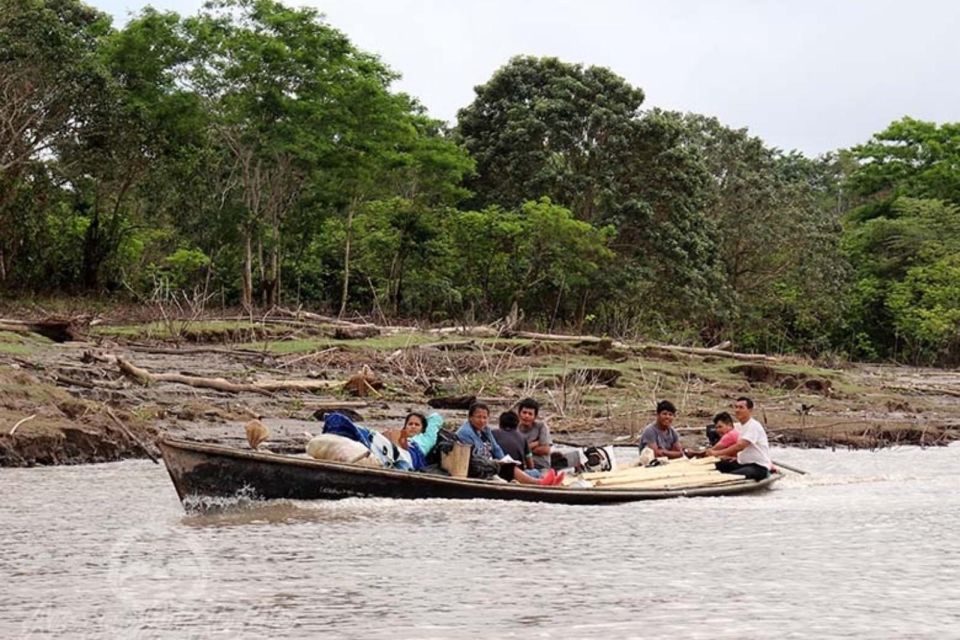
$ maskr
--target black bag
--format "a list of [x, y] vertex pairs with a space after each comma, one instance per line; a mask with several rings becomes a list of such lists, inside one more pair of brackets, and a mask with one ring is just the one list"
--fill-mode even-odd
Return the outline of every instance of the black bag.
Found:
[[471, 454], [468, 470], [468, 477], [486, 479], [498, 474], [500, 467], [500, 463], [492, 459], [483, 457], [478, 455]]
[[453, 446], [457, 439], [454, 433], [445, 429], [439, 429], [436, 444], [426, 457], [425, 461], [427, 465], [439, 465], [441, 460], [441, 456], [444, 452], [448, 453], [452, 450]]

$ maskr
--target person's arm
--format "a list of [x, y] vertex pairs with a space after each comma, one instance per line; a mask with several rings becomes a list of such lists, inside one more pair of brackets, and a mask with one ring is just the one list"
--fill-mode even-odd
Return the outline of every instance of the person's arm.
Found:
[[668, 457], [668, 450], [660, 447], [657, 442], [655, 438], [654, 440], [647, 443], [646, 442], [646, 446], [650, 448], [654, 453], [656, 458]]
[[524, 454], [524, 458], [523, 462], [526, 469], [533, 469], [534, 467], [533, 454], [531, 450], [528, 442], [524, 439], [524, 446], [523, 450]]
[[677, 440], [670, 449], [659, 449], [663, 453], [657, 456], [659, 457], [664, 456], [670, 459], [675, 459], [682, 458], [684, 454], [680, 445], [679, 440]]
[[530, 444], [531, 451], [534, 455], [545, 456], [550, 454], [552, 445], [552, 439], [550, 434], [548, 425], [544, 422], [542, 427], [539, 431], [538, 439]]
[[706, 454], [716, 457], [725, 458], [734, 458], [741, 451], [745, 449], [749, 446], [749, 442], [741, 437], [737, 442], [729, 447], [722, 449], [708, 449]]
[[[645, 443], [654, 451], [654, 453], [657, 458], [664, 457], [671, 459], [683, 458], [683, 453], [679, 441], [678, 435], [669, 449], [660, 447], [658, 443], [657, 434], [654, 433], [649, 442]], [[643, 440], [641, 440], [641, 444], [643, 444]]]

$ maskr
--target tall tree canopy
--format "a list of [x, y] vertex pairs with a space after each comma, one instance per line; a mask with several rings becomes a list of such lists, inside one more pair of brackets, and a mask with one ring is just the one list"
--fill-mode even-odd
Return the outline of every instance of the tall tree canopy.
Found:
[[513, 208], [525, 201], [545, 196], [571, 209], [578, 219], [589, 221], [602, 220], [615, 204], [617, 186], [624, 172], [620, 161], [632, 142], [632, 135], [644, 94], [608, 69], [564, 63], [555, 58], [516, 57], [496, 72], [487, 83], [476, 88], [476, 100], [459, 112], [456, 133], [477, 164], [476, 177], [467, 184], [476, 194], [476, 203], [482, 206], [494, 204]]

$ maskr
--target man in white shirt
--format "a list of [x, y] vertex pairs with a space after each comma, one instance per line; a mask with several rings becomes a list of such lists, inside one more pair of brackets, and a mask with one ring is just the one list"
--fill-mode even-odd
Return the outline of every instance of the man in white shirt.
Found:
[[762, 480], [768, 476], [772, 467], [767, 435], [761, 423], [752, 417], [753, 401], [746, 397], [740, 397], [735, 401], [734, 412], [739, 424], [739, 438], [736, 443], [724, 449], [713, 451], [714, 456], [725, 458], [735, 458], [718, 462], [715, 467], [721, 472], [741, 475], [749, 479]]

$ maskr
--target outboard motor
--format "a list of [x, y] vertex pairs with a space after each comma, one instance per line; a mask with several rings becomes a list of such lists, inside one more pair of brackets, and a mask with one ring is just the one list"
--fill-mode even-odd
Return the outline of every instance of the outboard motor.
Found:
[[612, 451], [607, 447], [600, 447], [592, 446], [584, 448], [584, 453], [586, 460], [584, 464], [586, 470], [593, 472], [602, 471], [612, 471], [614, 466], [614, 461]]

